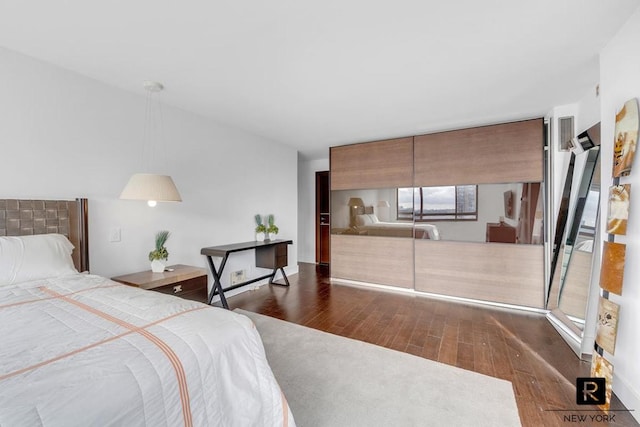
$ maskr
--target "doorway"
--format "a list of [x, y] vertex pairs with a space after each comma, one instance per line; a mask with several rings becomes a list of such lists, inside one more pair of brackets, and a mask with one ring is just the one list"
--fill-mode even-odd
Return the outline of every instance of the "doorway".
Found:
[[318, 171], [316, 174], [316, 206], [315, 210], [316, 226], [316, 264], [329, 265], [330, 261], [330, 201], [329, 171]]

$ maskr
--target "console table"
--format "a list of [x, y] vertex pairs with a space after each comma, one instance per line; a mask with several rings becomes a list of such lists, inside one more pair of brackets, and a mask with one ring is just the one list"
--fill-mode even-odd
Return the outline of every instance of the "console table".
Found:
[[[284, 286], [289, 286], [289, 282], [284, 270], [284, 268], [288, 263], [287, 245], [292, 244], [293, 240], [272, 240], [270, 241], [255, 241], [208, 247], [201, 249], [201, 254], [205, 255], [214, 279], [214, 284], [209, 295], [208, 301], [209, 305], [216, 294], [220, 295], [221, 302], [224, 308], [229, 309], [224, 292], [264, 279], [269, 278], [269, 284], [274, 284]], [[267, 268], [272, 269], [272, 273], [233, 285], [223, 289], [220, 281], [227, 259], [231, 253], [255, 249], [256, 267]], [[282, 272], [285, 284], [275, 283], [273, 281], [278, 270]], [[211, 257], [218, 257], [223, 258], [217, 270]]]

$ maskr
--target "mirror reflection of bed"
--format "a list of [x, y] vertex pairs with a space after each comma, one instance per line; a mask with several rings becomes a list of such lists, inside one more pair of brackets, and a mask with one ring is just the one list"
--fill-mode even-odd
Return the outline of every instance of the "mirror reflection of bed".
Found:
[[[423, 239], [440, 240], [439, 232], [436, 225], [427, 223], [415, 223], [407, 221], [381, 221], [376, 214], [357, 214], [355, 222], [357, 230], [363, 235], [391, 237], [414, 237], [418, 239]], [[373, 207], [364, 207], [365, 211], [373, 211]]]
[[394, 237], [470, 242], [541, 244], [543, 232], [543, 205], [540, 183], [506, 183], [452, 186], [395, 188], [352, 190], [334, 190], [331, 195], [332, 225], [332, 234], [341, 234]]

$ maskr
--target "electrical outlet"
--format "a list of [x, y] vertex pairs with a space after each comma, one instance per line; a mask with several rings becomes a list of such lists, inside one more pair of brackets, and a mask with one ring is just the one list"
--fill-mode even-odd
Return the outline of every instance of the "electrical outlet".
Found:
[[121, 229], [117, 227], [114, 227], [110, 229], [109, 240], [111, 242], [120, 242], [121, 240]]
[[239, 271], [232, 272], [230, 273], [230, 277], [231, 285], [234, 285], [242, 282], [246, 280], [246, 270], [237, 270]]

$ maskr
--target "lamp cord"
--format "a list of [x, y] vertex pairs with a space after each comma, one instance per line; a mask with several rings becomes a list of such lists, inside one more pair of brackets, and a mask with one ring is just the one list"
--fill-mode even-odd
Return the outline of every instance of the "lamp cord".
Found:
[[166, 142], [164, 136], [164, 130], [163, 107], [159, 96], [154, 100], [154, 94], [158, 91], [148, 90], [146, 100], [142, 152], [142, 171], [146, 173], [160, 173], [168, 175], [168, 151]]

